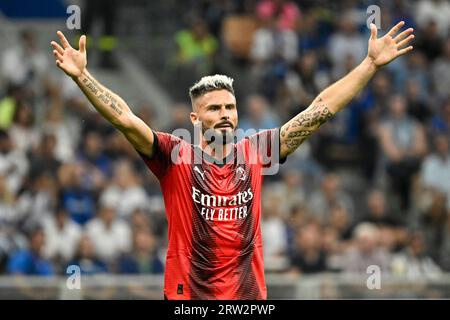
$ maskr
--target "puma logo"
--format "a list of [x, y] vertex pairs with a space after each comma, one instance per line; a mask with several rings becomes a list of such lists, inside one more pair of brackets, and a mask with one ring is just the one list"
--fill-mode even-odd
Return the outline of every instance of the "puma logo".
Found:
[[198, 172], [201, 176], [202, 178], [203, 181], [204, 179], [204, 174], [205, 172], [201, 170], [200, 170], [198, 166], [195, 166], [194, 169], [194, 171]]

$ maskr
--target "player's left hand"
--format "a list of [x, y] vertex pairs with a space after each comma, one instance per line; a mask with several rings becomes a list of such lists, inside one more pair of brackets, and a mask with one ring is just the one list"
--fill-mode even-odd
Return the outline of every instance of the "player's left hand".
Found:
[[409, 45], [411, 41], [414, 37], [412, 28], [409, 28], [398, 34], [397, 34], [400, 29], [405, 23], [404, 21], [400, 21], [385, 35], [378, 39], [377, 36], [377, 28], [374, 23], [370, 25], [371, 31], [371, 36], [368, 43], [368, 59], [369, 57], [378, 68], [390, 62], [398, 57], [407, 53], [413, 49], [413, 46]]

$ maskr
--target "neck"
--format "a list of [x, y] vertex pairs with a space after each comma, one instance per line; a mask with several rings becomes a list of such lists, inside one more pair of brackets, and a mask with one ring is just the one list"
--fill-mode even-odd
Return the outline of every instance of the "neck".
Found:
[[147, 259], [150, 255], [150, 251], [139, 249], [136, 252], [136, 256], [142, 259]]
[[111, 221], [103, 221], [103, 223], [106, 229], [109, 229], [107, 230], [111, 229], [112, 225], [113, 222]]
[[59, 221], [58, 220], [57, 225], [58, 230], [63, 230], [64, 228], [64, 224], [65, 226], [64, 221], [63, 222]]
[[223, 145], [218, 145], [213, 143], [209, 143], [202, 137], [200, 148], [206, 153], [210, 156], [217, 160], [222, 160], [226, 157], [231, 153], [233, 149], [233, 145], [232, 143], [228, 143]]

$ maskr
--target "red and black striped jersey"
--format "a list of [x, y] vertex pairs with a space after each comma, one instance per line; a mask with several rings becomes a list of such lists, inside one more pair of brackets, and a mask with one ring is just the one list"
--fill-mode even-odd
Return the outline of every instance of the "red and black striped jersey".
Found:
[[142, 156], [147, 166], [159, 179], [164, 199], [168, 224], [168, 245], [164, 283], [164, 294], [166, 299], [267, 299], [267, 291], [265, 283], [261, 230], [261, 191], [263, 180], [263, 169], [268, 165], [261, 159], [270, 157], [275, 140], [279, 139], [278, 128], [258, 133], [233, 144], [233, 150], [221, 165], [198, 147], [170, 134], [158, 132], [154, 132], [155, 139], [152, 159]]

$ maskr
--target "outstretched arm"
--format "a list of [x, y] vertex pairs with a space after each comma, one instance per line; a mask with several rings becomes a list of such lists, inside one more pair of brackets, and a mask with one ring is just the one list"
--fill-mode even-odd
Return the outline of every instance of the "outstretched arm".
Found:
[[412, 46], [407, 46], [414, 37], [412, 33], [414, 29], [410, 28], [396, 35], [405, 22], [401, 21], [388, 32], [384, 37], [377, 39], [377, 29], [375, 25], [371, 23], [371, 35], [368, 45], [368, 55], [357, 67], [344, 77], [333, 84], [322, 92], [315, 98], [310, 106], [281, 127], [280, 134], [280, 158], [284, 158], [295, 150], [315, 131], [324, 123], [345, 106], [359, 93], [373, 76], [379, 68], [400, 56], [412, 50]]
[[53, 41], [51, 43], [54, 49], [54, 53], [56, 60], [56, 65], [68, 75], [72, 78], [99, 113], [115, 127], [122, 132], [130, 143], [140, 152], [150, 157], [154, 138], [150, 128], [139, 118], [135, 116], [124, 100], [114, 93], [99, 83], [88, 71], [86, 67], [87, 63], [86, 50], [86, 36], [80, 37], [79, 46], [79, 51], [72, 48], [65, 37], [62, 32], [58, 31], [57, 33], [62, 45], [61, 47], [57, 42]]

